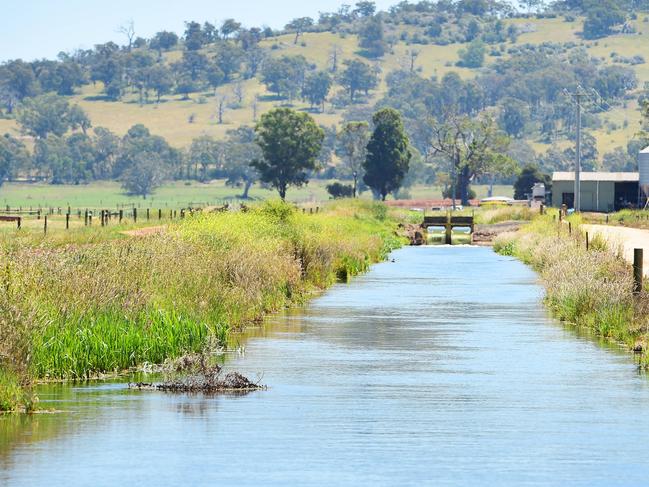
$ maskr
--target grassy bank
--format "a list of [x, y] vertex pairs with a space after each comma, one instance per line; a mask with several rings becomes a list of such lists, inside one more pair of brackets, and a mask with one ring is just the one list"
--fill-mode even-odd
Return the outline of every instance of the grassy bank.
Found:
[[317, 215], [304, 214], [283, 203], [268, 202], [245, 213], [205, 214], [169, 225], [164, 232], [135, 238], [107, 233], [103, 240], [97, 230], [73, 232], [62, 239], [25, 236], [0, 239], [0, 283], [4, 291], [0, 296], [0, 356], [3, 374], [0, 378], [0, 408], [30, 407], [31, 399], [24, 386], [30, 378], [79, 379], [122, 370], [145, 363], [155, 363], [224, 343], [230, 331], [262, 319], [266, 314], [305, 300], [311, 293], [366, 270], [370, 264], [384, 258], [400, 242], [394, 235], [395, 224], [384, 205], [367, 202], [333, 204]]
[[558, 319], [589, 330], [598, 336], [623, 344], [629, 348], [642, 353], [641, 360], [644, 367], [649, 366], [649, 294], [634, 295], [632, 271], [629, 265], [620, 257], [615, 249], [609, 249], [603, 240], [596, 238], [590, 242], [589, 250], [586, 250], [585, 237], [578, 231], [580, 220], [579, 216], [571, 217], [573, 232], [569, 235], [567, 225], [562, 225], [561, 231], [552, 216], [546, 215], [535, 219], [518, 233], [501, 236], [495, 243], [495, 250], [505, 255], [513, 255], [531, 266], [539, 273], [546, 288], [546, 303]]

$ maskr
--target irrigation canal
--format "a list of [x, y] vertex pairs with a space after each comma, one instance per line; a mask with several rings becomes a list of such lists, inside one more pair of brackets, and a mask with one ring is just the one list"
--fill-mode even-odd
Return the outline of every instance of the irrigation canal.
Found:
[[243, 396], [208, 397], [129, 391], [123, 383], [97, 383], [85, 386], [51, 385], [40, 389], [43, 406], [66, 411], [60, 414], [0, 418], [0, 485], [16, 486], [129, 485], [283, 485], [396, 485], [409, 486], [432, 485], [646, 485], [649, 477], [649, 378], [638, 372], [631, 356], [566, 328], [548, 317], [540, 301], [542, 292], [532, 271], [512, 259], [498, 256], [489, 249], [469, 247], [421, 247], [396, 251], [393, 262], [384, 263], [347, 285], [338, 285], [302, 310], [292, 312], [251, 333], [245, 344], [245, 354], [233, 356], [228, 364], [253, 378], [259, 372], [270, 389]]

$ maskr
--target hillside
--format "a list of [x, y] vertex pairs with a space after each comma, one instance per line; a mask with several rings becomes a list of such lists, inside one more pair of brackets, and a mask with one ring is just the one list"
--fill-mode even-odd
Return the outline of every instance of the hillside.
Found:
[[[412, 142], [419, 154], [428, 157], [431, 119], [441, 123], [449, 110], [467, 118], [489, 115], [512, 137], [511, 155], [520, 166], [533, 161], [546, 172], [571, 166], [575, 127], [574, 106], [568, 94], [585, 86], [589, 95], [584, 112], [584, 169], [626, 170], [634, 166], [636, 146], [630, 143], [641, 129], [640, 101], [649, 97], [649, 68], [643, 56], [649, 47], [649, 15], [639, 11], [625, 13], [593, 40], [582, 32], [592, 13], [582, 9], [547, 11], [532, 16], [506, 9], [497, 13], [473, 12], [481, 2], [460, 1], [447, 8], [430, 2], [402, 3], [387, 12], [357, 13], [372, 2], [357, 2], [358, 10], [321, 15], [319, 21], [308, 20], [303, 28], [294, 26], [306, 19], [295, 19], [282, 31], [246, 29], [235, 23], [233, 35], [207, 23], [189, 22], [183, 35], [161, 32], [175, 37], [173, 44], [165, 48], [153, 47], [160, 39], [135, 39], [130, 47], [109, 43], [63, 57], [54, 68], [46, 61], [30, 63], [43, 94], [52, 77], [48, 71], [70, 66], [80, 71], [76, 80], [59, 94], [85, 112], [94, 127], [104, 127], [121, 137], [135, 124], [142, 124], [177, 149], [187, 149], [201, 135], [224, 141], [239, 127], [253, 125], [264, 112], [282, 105], [309, 112], [321, 126], [329, 128], [323, 167], [337, 164], [336, 133], [345, 121], [368, 120], [377, 107], [392, 106], [401, 111]], [[15, 116], [21, 105], [20, 99], [0, 112], [0, 133], [10, 133], [33, 149], [33, 139], [21, 132]], [[305, 90], [309, 77], [325, 76], [329, 81], [322, 103], [309, 103]], [[343, 78], [351, 63], [364, 67], [366, 76], [377, 77], [353, 91]], [[185, 151], [181, 155], [185, 169], [177, 170], [174, 179], [197, 174], [194, 156]], [[434, 161], [432, 172], [413, 174], [411, 183], [430, 182], [444, 165], [443, 161]], [[155, 69], [166, 70], [168, 85], [156, 93], [150, 78]], [[266, 68], [273, 64], [290, 71], [286, 80], [269, 81]], [[36, 173], [44, 180], [55, 170], [45, 154]], [[213, 177], [228, 177], [216, 162], [212, 161]], [[334, 172], [326, 177], [347, 179], [350, 174]], [[60, 182], [77, 182], [79, 177], [65, 177]], [[470, 52], [478, 52], [479, 62], [469, 59]], [[2, 69], [10, 64], [0, 65], [0, 96], [2, 92]], [[379, 54], [370, 54], [372, 46], [379, 43]], [[499, 2], [482, 2], [503, 9]], [[614, 6], [623, 1], [606, 0]]]
[[[131, 94], [116, 102], [100, 100], [103, 87], [101, 83], [85, 86], [71, 98], [87, 111], [94, 126], [102, 126], [122, 135], [134, 124], [143, 123], [154, 133], [167, 138], [171, 144], [180, 147], [188, 146], [195, 137], [206, 134], [222, 138], [226, 131], [240, 125], [253, 123], [253, 100], [258, 99], [258, 114], [283, 103], [279, 101], [267, 101], [271, 96], [258, 79], [252, 79], [227, 83], [217, 89], [217, 93], [231, 96], [237, 83], [242, 83], [244, 101], [241, 106], [228, 108], [223, 124], [217, 124], [213, 91], [192, 92], [189, 100], [183, 100], [181, 95], [164, 95], [160, 104], [152, 103], [140, 106], [136, 94]], [[640, 19], [631, 22], [637, 29], [637, 35], [619, 34], [596, 41], [584, 41], [578, 36], [583, 18], [568, 22], [561, 18], [548, 19], [526, 18], [504, 21], [518, 26], [522, 33], [512, 45], [539, 44], [546, 42], [573, 42], [586, 48], [591, 55], [600, 59], [603, 63], [612, 65], [611, 54], [616, 53], [631, 57], [649, 52], [649, 25]], [[381, 68], [382, 84], [368, 98], [368, 104], [377, 100], [385, 93], [385, 76], [390, 72], [408, 65], [410, 49], [420, 51], [415, 64], [423, 77], [441, 76], [451, 71], [459, 73], [464, 78], [475, 77], [476, 70], [455, 66], [459, 51], [466, 48], [468, 43], [457, 43], [445, 46], [431, 45], [411, 45], [399, 40], [390, 53], [375, 62]], [[264, 40], [262, 44], [273, 56], [301, 54], [322, 69], [327, 69], [329, 54], [334, 46], [341, 48], [341, 59], [364, 59], [358, 55], [358, 39], [355, 35], [343, 36], [326, 32], [322, 33], [305, 33], [299, 44], [293, 45], [293, 34], [288, 34]], [[602, 128], [590, 132], [596, 137], [600, 154], [606, 153], [618, 146], [625, 146], [627, 142], [639, 129], [640, 114], [636, 102], [630, 102], [626, 108], [615, 107], [606, 114], [604, 120], [614, 124], [614, 128]], [[340, 123], [343, 111], [328, 105], [324, 113], [313, 113], [314, 118], [322, 125], [335, 125]], [[649, 64], [634, 65], [640, 86], [649, 81]], [[0, 119], [0, 132], [20, 133], [14, 120]], [[183, 53], [179, 50], [173, 50], [164, 55], [169, 62], [179, 59]], [[549, 145], [533, 140], [533, 147], [538, 151], [546, 150]], [[296, 100], [293, 104], [298, 109], [309, 109], [308, 104]], [[494, 62], [494, 56], [487, 56], [486, 63]], [[195, 120], [189, 124], [189, 118], [193, 115]]]

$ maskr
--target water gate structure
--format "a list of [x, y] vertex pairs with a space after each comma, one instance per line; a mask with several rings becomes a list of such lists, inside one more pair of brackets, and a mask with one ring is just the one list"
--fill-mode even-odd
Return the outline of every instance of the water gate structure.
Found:
[[472, 239], [475, 229], [474, 216], [452, 216], [450, 213], [446, 215], [436, 216], [425, 216], [424, 221], [421, 226], [425, 231], [430, 227], [444, 227], [445, 231], [445, 244], [450, 245], [452, 244], [452, 229], [461, 227], [466, 228], [470, 228], [470, 234]]

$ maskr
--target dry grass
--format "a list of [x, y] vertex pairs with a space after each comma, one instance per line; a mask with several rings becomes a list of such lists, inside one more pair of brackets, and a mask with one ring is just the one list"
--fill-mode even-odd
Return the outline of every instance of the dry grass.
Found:
[[[572, 236], [567, 235], [567, 227], [558, 237], [557, 226], [549, 216], [536, 218], [528, 227], [519, 233], [502, 236], [496, 241], [495, 248], [501, 253], [518, 257], [539, 272], [546, 289], [546, 302], [557, 317], [567, 323], [586, 328], [599, 336], [621, 343], [634, 350], [643, 350], [643, 365], [649, 365], [649, 318], [646, 312], [649, 307], [649, 294], [633, 295], [633, 274], [628, 264], [613, 249], [609, 249], [604, 241], [598, 238], [592, 239], [589, 252], [585, 247], [585, 241], [577, 229]], [[572, 221], [574, 229], [578, 228], [579, 220], [576, 216]]]
[[[0, 363], [4, 373], [0, 378], [0, 405], [5, 409], [15, 395], [11, 386], [30, 377], [75, 379], [119, 371], [145, 363], [163, 363], [166, 359], [202, 351], [207, 345], [225, 345], [229, 331], [262, 319], [266, 314], [306, 299], [313, 290], [325, 288], [337, 279], [345, 279], [367, 269], [370, 264], [384, 258], [389, 250], [399, 244], [393, 232], [394, 224], [383, 205], [366, 202], [332, 204], [328, 210], [315, 215], [304, 214], [283, 203], [268, 202], [245, 213], [204, 214], [168, 226], [167, 231], [137, 238], [115, 238], [113, 233], [96, 233], [70, 232], [65, 241], [40, 239], [25, 234], [19, 238], [0, 238], [0, 286], [5, 290], [0, 297]], [[3, 377], [17, 378], [12, 383]]]

